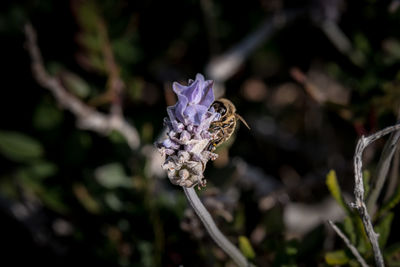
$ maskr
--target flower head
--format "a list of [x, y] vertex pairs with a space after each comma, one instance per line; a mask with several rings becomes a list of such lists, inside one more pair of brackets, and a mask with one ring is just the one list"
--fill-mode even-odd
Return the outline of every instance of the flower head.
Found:
[[196, 125], [200, 125], [203, 117], [207, 112], [214, 100], [214, 96], [212, 88], [213, 82], [210, 80], [205, 81], [203, 75], [197, 73], [195, 81], [189, 80], [189, 86], [182, 85], [176, 82], [173, 83], [173, 91], [177, 94], [178, 98], [177, 104], [173, 107], [176, 118], [182, 122], [187, 125], [191, 124]]
[[217, 155], [207, 150], [208, 145], [214, 136], [209, 132], [209, 128], [212, 121], [218, 119], [219, 114], [215, 112], [211, 106], [214, 101], [214, 96], [212, 88], [213, 82], [209, 80], [205, 80], [202, 74], [196, 74], [196, 80], [189, 80], [187, 86], [177, 83], [173, 83], [173, 90], [178, 95], [178, 100], [176, 104], [167, 108], [168, 117], [164, 121], [168, 128], [167, 139], [155, 144], [161, 153], [167, 157], [162, 167], [166, 170], [172, 183], [187, 187], [191, 187], [199, 183], [203, 186], [205, 183], [203, 173], [207, 162], [211, 159], [215, 159]]

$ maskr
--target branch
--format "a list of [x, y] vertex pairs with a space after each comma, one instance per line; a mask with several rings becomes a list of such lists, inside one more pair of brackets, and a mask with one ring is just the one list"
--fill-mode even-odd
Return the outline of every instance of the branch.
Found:
[[120, 76], [120, 70], [115, 60], [110, 41], [105, 23], [102, 19], [99, 19], [98, 24], [99, 32], [102, 37], [103, 41], [103, 46], [102, 48], [105, 61], [105, 65], [108, 73], [108, 88], [107, 93], [111, 95], [111, 113], [114, 114], [122, 115], [122, 109], [121, 104], [122, 100], [121, 98], [123, 89], [126, 87]]
[[339, 228], [330, 220], [328, 220], [328, 222], [333, 229], [345, 243], [347, 247], [348, 247], [362, 267], [368, 267], [368, 266], [365, 261], [362, 257], [359, 252], [356, 248]]
[[395, 131], [397, 132], [392, 133], [386, 143], [384, 147], [377, 167], [377, 171], [376, 178], [374, 181], [371, 192], [367, 200], [367, 207], [372, 216], [376, 210], [376, 203], [380, 194], [387, 177], [391, 165], [392, 159], [397, 148], [398, 143], [400, 138], [400, 131]]
[[364, 201], [364, 188], [362, 172], [362, 155], [364, 150], [368, 145], [382, 137], [392, 132], [400, 129], [400, 124], [388, 127], [374, 134], [367, 137], [362, 136], [358, 142], [356, 148], [354, 159], [355, 183], [354, 196], [355, 194], [355, 202], [351, 205], [358, 210], [368, 237], [372, 245], [373, 250], [375, 258], [376, 265], [380, 267], [384, 266], [384, 263], [381, 251], [380, 250], [378, 242], [378, 235], [374, 231], [371, 219]]
[[136, 129], [125, 121], [121, 114], [113, 113], [111, 115], [101, 113], [94, 109], [88, 106], [66, 90], [57, 78], [49, 75], [45, 68], [41, 54], [37, 44], [36, 35], [35, 31], [31, 24], [25, 24], [26, 47], [32, 60], [32, 71], [34, 77], [40, 85], [48, 89], [53, 95], [62, 107], [72, 112], [76, 117], [78, 122], [77, 123], [80, 128], [94, 131], [104, 135], [109, 134], [111, 130], [115, 130], [121, 133], [125, 138], [130, 148], [134, 150], [138, 148], [140, 144], [139, 134]]
[[292, 21], [305, 11], [303, 10], [295, 10], [293, 11], [286, 11], [275, 15], [271, 18], [266, 19], [256, 31], [247, 36], [240, 42], [225, 53], [211, 60], [206, 67], [206, 72], [207, 76], [219, 83], [223, 83], [224, 82], [237, 72], [240, 66], [246, 59], [249, 55], [252, 52], [265, 41], [271, 37], [276, 31], [282, 28], [288, 23]]
[[246, 259], [238, 249], [223, 235], [216, 225], [211, 216], [200, 200], [195, 191], [195, 189], [183, 187], [186, 196], [190, 204], [202, 222], [208, 232], [212, 238], [220, 247], [222, 249], [229, 255], [238, 266], [242, 267], [246, 267], [250, 266]]

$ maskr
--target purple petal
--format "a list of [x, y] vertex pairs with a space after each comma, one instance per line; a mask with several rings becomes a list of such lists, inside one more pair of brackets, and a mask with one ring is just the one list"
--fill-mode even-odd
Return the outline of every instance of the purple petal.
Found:
[[212, 88], [213, 90], [213, 81], [209, 80], [204, 82], [204, 86], [202, 92], [202, 96], [199, 102], [199, 104], [207, 107], [207, 108], [211, 106], [211, 105], [214, 101], [214, 94]]
[[197, 80], [191, 84], [183, 93], [187, 98], [189, 102], [189, 103], [196, 104], [200, 101], [202, 95], [202, 91], [203, 89], [199, 80]]
[[162, 142], [162, 145], [166, 148], [178, 149], [179, 147], [179, 145], [172, 141], [172, 140], [168, 138], [166, 139]]
[[204, 115], [207, 111], [208, 109], [209, 108], [201, 105], [195, 105], [194, 108], [196, 111], [196, 113], [194, 117], [194, 124], [196, 125], [200, 125], [202, 121]]
[[183, 115], [185, 118], [187, 120], [193, 123], [194, 122], [194, 118], [196, 114], [196, 110], [193, 105], [188, 105], [190, 106], [187, 106], [183, 113]]
[[178, 95], [182, 93], [187, 87], [187, 86], [179, 84], [178, 82], [174, 82], [172, 85], [173, 89], [174, 92]]
[[178, 95], [178, 102], [176, 103], [174, 107], [175, 109], [175, 115], [177, 119], [181, 122], [184, 122], [184, 112], [186, 107], [188, 103], [188, 102], [187, 98], [183, 95]]

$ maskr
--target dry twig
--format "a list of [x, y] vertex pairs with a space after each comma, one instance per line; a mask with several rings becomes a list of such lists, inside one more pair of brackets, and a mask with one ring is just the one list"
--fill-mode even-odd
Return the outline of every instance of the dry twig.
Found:
[[348, 247], [362, 267], [368, 267], [368, 266], [365, 261], [362, 257], [357, 249], [350, 241], [342, 231], [330, 220], [328, 220], [328, 222], [333, 229], [345, 243], [347, 247]]
[[239, 43], [224, 53], [211, 60], [206, 67], [206, 75], [218, 83], [223, 83], [233, 75], [235, 74], [241, 65], [254, 50], [273, 35], [276, 31], [284, 27], [287, 23], [291, 22], [305, 12], [302, 8], [301, 10], [284, 11], [275, 15], [271, 18], [266, 19], [256, 31], [247, 36]]
[[398, 148], [398, 144], [400, 139], [400, 131], [395, 131], [397, 132], [392, 133], [389, 138], [386, 142], [377, 167], [376, 178], [374, 182], [367, 200], [367, 207], [372, 216], [376, 210], [376, 203], [386, 180], [388, 175], [393, 157], [397, 148]]
[[138, 148], [140, 144], [139, 134], [135, 128], [126, 122], [121, 113], [117, 112], [113, 112], [110, 114], [103, 114], [92, 108], [87, 105], [66, 90], [58, 79], [48, 74], [45, 68], [41, 54], [37, 44], [36, 35], [35, 31], [31, 24], [25, 24], [26, 47], [31, 57], [32, 65], [32, 71], [34, 77], [40, 85], [50, 90], [53, 95], [61, 106], [70, 111], [76, 116], [78, 127], [94, 131], [104, 135], [109, 134], [111, 130], [115, 130], [121, 133], [125, 138], [130, 148], [134, 150]]
[[362, 155], [365, 148], [372, 143], [382, 137], [392, 132], [400, 129], [400, 124], [388, 127], [378, 132], [367, 137], [362, 136], [358, 142], [356, 148], [354, 159], [355, 183], [354, 196], [355, 194], [355, 202], [351, 204], [353, 208], [356, 208], [359, 213], [361, 218], [368, 237], [372, 245], [374, 255], [376, 264], [379, 267], [383, 267], [384, 265], [382, 254], [379, 247], [378, 238], [378, 234], [374, 231], [371, 219], [366, 206], [364, 198], [364, 187], [362, 171]]

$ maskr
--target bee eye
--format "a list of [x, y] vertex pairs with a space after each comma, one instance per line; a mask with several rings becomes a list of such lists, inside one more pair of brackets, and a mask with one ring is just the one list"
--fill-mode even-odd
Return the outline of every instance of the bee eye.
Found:
[[213, 105], [214, 108], [216, 112], [222, 115], [222, 116], [225, 115], [226, 111], [226, 108], [219, 102], [215, 102]]

